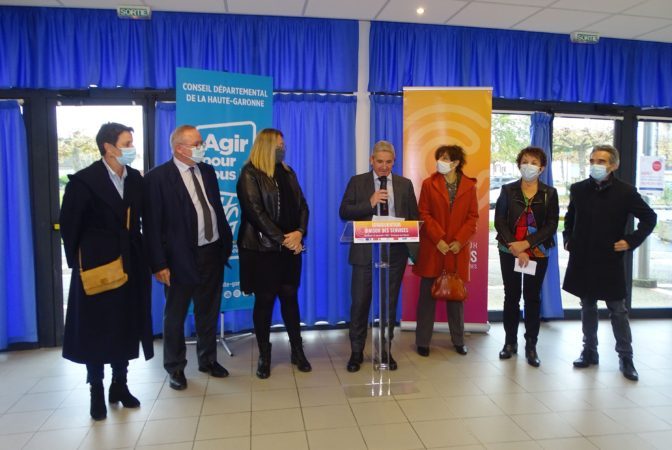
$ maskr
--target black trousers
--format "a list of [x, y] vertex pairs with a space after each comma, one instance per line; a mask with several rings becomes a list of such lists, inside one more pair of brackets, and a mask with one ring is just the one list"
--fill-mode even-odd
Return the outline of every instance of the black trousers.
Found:
[[[352, 265], [351, 292], [352, 302], [351, 306], [349, 334], [352, 352], [362, 352], [366, 344], [367, 332], [372, 295], [372, 264], [365, 265]], [[388, 334], [390, 341], [392, 340], [400, 288], [407, 262], [408, 254], [405, 244], [391, 244], [390, 248], [388, 280], [389, 284], [390, 316], [390, 323]]]
[[[87, 383], [94, 384], [102, 383], [104, 376], [104, 364], [94, 364], [86, 363], [87, 373]], [[111, 363], [113, 381], [114, 380], [120, 381], [125, 383], [127, 379], [127, 369], [129, 364], [128, 360], [124, 360], [115, 363]]]
[[253, 318], [256, 338], [259, 346], [264, 346], [269, 343], [270, 337], [270, 330], [274, 305], [276, 296], [280, 299], [281, 311], [282, 317], [292, 346], [297, 346], [301, 344], [300, 325], [300, 317], [298, 301], [298, 290], [296, 286], [284, 284], [280, 286], [278, 290], [274, 292], [268, 291], [259, 291], [255, 293], [255, 300], [253, 312]]
[[[432, 286], [436, 278], [430, 278], [422, 277], [420, 286], [419, 295], [416, 312], [416, 346], [429, 347], [433, 333], [435, 321], [436, 301], [431, 294]], [[464, 303], [457, 301], [440, 301], [445, 304], [447, 313], [449, 329], [453, 345], [458, 346], [464, 345]]]
[[[628, 311], [624, 300], [618, 300], [616, 301], [605, 301], [606, 305], [609, 310], [613, 333], [616, 341], [615, 349], [621, 358], [633, 358], [632, 337], [628, 315]], [[582, 315], [581, 313], [584, 349], [591, 351], [597, 352], [598, 340], [597, 336], [598, 326], [598, 312], [597, 299], [589, 298], [581, 298]]]
[[505, 344], [516, 344], [520, 317], [520, 299], [522, 294], [524, 302], [525, 337], [527, 346], [532, 347], [536, 346], [540, 327], [541, 289], [548, 264], [548, 258], [533, 259], [537, 262], [536, 272], [534, 276], [526, 274], [521, 276], [521, 272], [514, 272], [514, 265], [518, 259], [511, 254], [499, 251], [499, 255], [505, 295], [503, 313], [503, 320], [506, 337]]
[[163, 344], [164, 350], [164, 367], [169, 374], [184, 369], [187, 363], [184, 330], [184, 323], [190, 302], [193, 298], [194, 306], [194, 315], [197, 337], [197, 352], [199, 368], [217, 360], [216, 347], [216, 329], [220, 308], [224, 266], [220, 241], [197, 248], [197, 264], [201, 279], [201, 283], [197, 285], [183, 285], [172, 283], [170, 287], [166, 286], [165, 291], [166, 301], [163, 320], [164, 330]]

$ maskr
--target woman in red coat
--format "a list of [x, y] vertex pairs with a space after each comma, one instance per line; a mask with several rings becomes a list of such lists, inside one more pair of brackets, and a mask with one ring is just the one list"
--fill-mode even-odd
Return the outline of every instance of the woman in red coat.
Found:
[[[440, 146], [435, 153], [438, 171], [423, 181], [418, 207], [420, 218], [424, 222], [420, 234], [420, 245], [417, 260], [412, 272], [422, 277], [417, 309], [416, 345], [418, 354], [428, 357], [435, 316], [435, 302], [431, 294], [432, 284], [444, 269], [448, 272], [456, 272], [464, 282], [469, 281], [469, 241], [475, 232], [478, 215], [478, 209], [476, 191], [476, 180], [463, 174], [463, 168], [466, 163], [464, 150], [459, 145]], [[467, 355], [467, 348], [464, 344], [464, 302], [454, 301], [445, 301], [452, 343], [458, 354]]]

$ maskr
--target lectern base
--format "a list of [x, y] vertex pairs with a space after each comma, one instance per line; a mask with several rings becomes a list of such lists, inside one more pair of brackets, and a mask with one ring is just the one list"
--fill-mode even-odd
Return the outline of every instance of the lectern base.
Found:
[[414, 381], [401, 381], [397, 382], [387, 381], [382, 381], [380, 382], [374, 382], [361, 385], [354, 385], [344, 386], [344, 391], [347, 398], [366, 398], [418, 393], [419, 391], [415, 386]]

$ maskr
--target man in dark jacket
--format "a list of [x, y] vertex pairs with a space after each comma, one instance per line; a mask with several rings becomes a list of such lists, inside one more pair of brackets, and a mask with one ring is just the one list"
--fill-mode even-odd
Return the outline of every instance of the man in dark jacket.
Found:
[[[634, 187], [616, 178], [613, 173], [619, 166], [619, 153], [612, 145], [595, 146], [590, 156], [590, 177], [570, 187], [570, 201], [565, 219], [564, 246], [571, 253], [562, 289], [581, 298], [582, 312], [582, 324], [584, 348], [579, 358], [573, 362], [575, 367], [582, 368], [599, 363], [597, 348], [598, 309], [596, 300], [604, 300], [610, 312], [612, 327], [620, 360], [620, 370], [626, 378], [635, 381], [639, 378], [633, 363], [632, 340], [625, 301], [626, 293], [626, 284], [624, 258], [625, 252], [637, 248], [655, 228], [657, 215], [645, 202]], [[634, 232], [626, 234], [626, 227], [630, 214], [640, 220]]]
[[232, 250], [232, 233], [223, 210], [216, 176], [213, 167], [202, 162], [205, 150], [200, 132], [194, 126], [184, 125], [175, 129], [170, 138], [173, 152], [173, 159], [151, 170], [146, 176], [144, 228], [149, 250], [150, 266], [157, 280], [165, 285], [166, 302], [164, 312], [164, 367], [170, 376], [170, 387], [177, 390], [185, 389], [188, 385], [183, 371], [187, 363], [183, 324], [191, 301], [193, 299], [197, 341], [198, 369], [215, 377], [228, 377], [228, 371], [217, 362], [216, 339], [216, 328], [220, 307], [224, 267]]
[[[112, 381], [109, 391], [109, 403], [121, 402], [124, 407], [140, 407], [140, 402], [127, 389], [127, 375], [128, 361], [139, 357], [138, 342], [142, 343], [146, 359], [153, 357], [150, 293], [151, 274], [144, 253], [140, 228], [143, 206], [142, 197], [143, 179], [139, 172], [130, 166], [136, 152], [133, 146], [132, 128], [116, 123], [105, 123], [99, 130], [96, 140], [102, 159], [72, 175], [65, 189], [60, 216], [60, 227], [68, 266], [73, 269], [69, 293], [62, 355], [73, 362], [86, 364], [91, 393], [90, 414], [94, 420], [104, 420], [107, 414], [103, 389], [104, 363], [112, 366]], [[120, 256], [127, 280], [97, 293], [84, 289], [80, 272], [96, 268], [117, 260]]]
[[[352, 177], [343, 196], [339, 211], [342, 220], [351, 221], [370, 221], [373, 215], [388, 215], [413, 220], [418, 220], [418, 206], [412, 183], [409, 179], [391, 173], [395, 158], [394, 146], [388, 141], [379, 141], [374, 145], [370, 161], [372, 170]], [[351, 356], [347, 364], [347, 371], [358, 372], [362, 363], [367, 331], [368, 319], [372, 296], [372, 248], [370, 244], [351, 244], [349, 262], [352, 266], [351, 295], [352, 299], [349, 338], [351, 342]], [[389, 267], [389, 307], [390, 315], [389, 344], [392, 339], [398, 296], [409, 253], [406, 244], [390, 244]], [[391, 354], [382, 354], [381, 359], [387, 361], [391, 370], [397, 370], [397, 364]]]

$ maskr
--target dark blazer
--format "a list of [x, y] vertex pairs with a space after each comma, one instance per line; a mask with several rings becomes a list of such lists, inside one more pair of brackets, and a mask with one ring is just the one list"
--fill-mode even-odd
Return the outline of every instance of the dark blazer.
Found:
[[[601, 300], [623, 300], [626, 296], [626, 289], [624, 257], [626, 252], [616, 252], [613, 248], [614, 243], [622, 239], [627, 241], [631, 251], [640, 245], [653, 230], [657, 221], [657, 215], [645, 202], [635, 188], [611, 175], [609, 179], [600, 186], [591, 178], [573, 184], [570, 188], [570, 201], [566, 215], [563, 235], [565, 246], [570, 253], [569, 260], [562, 288], [572, 294], [582, 298], [591, 298]], [[625, 232], [630, 214], [639, 219], [637, 229], [631, 233]]]
[[[237, 185], [237, 193], [242, 212], [241, 217], [241, 223], [237, 243], [239, 248], [265, 252], [271, 251], [276, 252], [281, 251], [284, 234], [277, 224], [280, 220], [279, 201], [279, 189], [274, 180], [248, 162], [243, 167]], [[299, 208], [299, 229], [305, 239], [307, 232], [309, 212], [308, 206], [294, 171], [287, 166], [287, 172], [293, 195]]]
[[[373, 175], [371, 171], [351, 177], [340, 204], [339, 215], [343, 221], [369, 221], [376, 212], [376, 208], [371, 208], [370, 197], [375, 193], [375, 184]], [[392, 174], [395, 213], [397, 217], [402, 217], [408, 220], [418, 220], [418, 207], [412, 181], [399, 175]], [[350, 245], [349, 263], [355, 265], [365, 265], [371, 263], [372, 252], [370, 244]]]
[[[556, 189], [539, 181], [537, 194], [532, 198], [531, 207], [537, 226], [537, 231], [526, 238], [532, 248], [543, 244], [547, 249], [556, 246], [555, 239], [559, 218], [559, 203]], [[495, 227], [497, 231], [496, 239], [505, 246], [515, 241], [515, 234], [516, 224], [525, 208], [525, 203], [521, 187], [521, 179], [502, 186], [495, 210]]]
[[[144, 221], [144, 226], [152, 274], [169, 267], [171, 273], [171, 284], [200, 284], [201, 280], [196, 261], [196, 252], [198, 245], [198, 234], [197, 213], [177, 167], [172, 159], [149, 171], [145, 177], [145, 202], [147, 206]], [[205, 189], [205, 195], [215, 212], [220, 240], [223, 260], [225, 264], [232, 252], [232, 232], [226, 219], [220, 197], [219, 189], [214, 169], [208, 164], [198, 163]]]
[[[138, 171], [127, 166], [127, 177], [124, 184], [124, 199], [120, 197], [109, 177], [108, 171], [102, 161], [98, 161], [71, 176], [66, 187], [60, 214], [60, 229], [67, 261], [72, 270], [64, 335], [63, 356], [75, 362], [96, 364], [118, 362], [139, 357], [138, 345], [141, 341], [146, 359], [153, 357], [150, 284], [151, 275], [144, 251], [140, 226], [143, 209], [143, 179]], [[125, 271], [129, 277], [128, 281], [117, 289], [90, 296], [84, 292], [79, 274], [79, 250], [84, 270], [111, 262], [121, 255]], [[130, 207], [130, 229], [126, 230], [126, 215]]]

